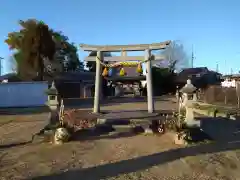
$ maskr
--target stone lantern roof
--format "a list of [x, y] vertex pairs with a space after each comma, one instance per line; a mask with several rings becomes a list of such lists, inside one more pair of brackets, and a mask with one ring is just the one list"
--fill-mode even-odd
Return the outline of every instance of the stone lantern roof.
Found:
[[55, 86], [55, 82], [53, 80], [51, 87], [47, 90], [47, 94], [50, 95], [58, 95], [58, 92]]
[[188, 79], [186, 84], [185, 85], [185, 86], [180, 89], [180, 92], [189, 94], [194, 93], [194, 90], [195, 92], [197, 88], [192, 84], [190, 79]]

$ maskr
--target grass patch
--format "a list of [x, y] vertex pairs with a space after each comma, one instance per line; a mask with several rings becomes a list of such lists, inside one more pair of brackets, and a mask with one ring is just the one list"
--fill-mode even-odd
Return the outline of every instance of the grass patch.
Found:
[[231, 109], [227, 107], [212, 105], [201, 105], [197, 103], [195, 103], [194, 106], [195, 109], [203, 110], [207, 112], [209, 113], [207, 114], [223, 114], [234, 115], [238, 113], [237, 110], [238, 109], [231, 108]]
[[15, 118], [8, 116], [0, 116], [0, 126], [7, 124], [14, 121], [15, 119]]
[[186, 124], [183, 124], [182, 127], [181, 132], [184, 132], [186, 135], [184, 139], [187, 143], [191, 145], [204, 144], [212, 142], [213, 140], [208, 134], [203, 131], [198, 127], [187, 127]]

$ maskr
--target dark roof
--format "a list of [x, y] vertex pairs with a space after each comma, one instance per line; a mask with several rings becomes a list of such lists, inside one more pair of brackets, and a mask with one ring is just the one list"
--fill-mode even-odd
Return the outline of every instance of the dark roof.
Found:
[[[95, 72], [81, 71], [79, 72], [66, 72], [60, 73], [54, 77], [55, 80], [68, 81], [75, 82], [86, 81], [90, 81], [94, 82], [95, 80]], [[11, 78], [17, 76], [15, 73], [10, 73], [8, 74], [7, 74], [0, 76], [0, 81]]]
[[183, 69], [179, 74], [178, 72], [178, 77], [179, 79], [183, 79], [185, 80], [192, 77], [193, 76], [199, 74], [203, 75], [204, 74], [208, 73], [209, 71], [207, 67], [198, 67], [196, 68], [189, 68]]
[[[61, 73], [57, 76], [56, 76], [55, 80], [68, 81], [75, 82], [86, 81], [90, 81], [94, 82], [95, 80], [95, 72], [81, 71], [83, 72], [67, 72]], [[124, 69], [126, 73], [126, 75], [122, 77], [122, 76], [119, 75], [120, 68], [115, 68], [115, 72], [114, 73], [111, 77], [107, 77], [106, 79], [111, 80], [118, 80], [120, 81], [124, 79], [125, 80], [144, 80], [146, 79], [145, 76], [140, 76], [136, 71], [136, 67], [124, 67]]]
[[73, 82], [88, 81], [93, 81], [91, 82], [95, 81], [95, 72], [81, 71], [83, 72], [66, 72], [60, 73], [57, 77], [56, 75], [55, 80], [69, 81]]
[[[221, 78], [221, 74], [217, 72], [209, 70], [208, 69], [207, 67], [200, 67], [196, 68], [190, 68], [184, 69], [184, 70], [180, 72], [176, 78], [176, 82], [179, 83], [186, 83], [187, 79], [191, 79], [193, 84], [197, 84], [199, 82], [205, 81], [211, 82], [211, 83], [217, 79], [217, 76], [220, 76]], [[200, 76], [197, 76], [198, 75]]]
[[222, 74], [215, 71], [210, 70], [209, 72], [214, 73], [217, 75], [222, 76]]
[[207, 67], [198, 67], [196, 68], [187, 68], [182, 70], [179, 74], [179, 75], [184, 74], [191, 75], [200, 73], [209, 72], [209, 71]]

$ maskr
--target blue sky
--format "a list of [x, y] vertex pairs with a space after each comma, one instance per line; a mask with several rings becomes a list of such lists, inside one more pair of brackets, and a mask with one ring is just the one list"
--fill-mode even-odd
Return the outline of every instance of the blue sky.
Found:
[[[17, 22], [20, 19], [25, 20], [29, 18], [33, 18], [44, 21], [53, 29], [62, 31], [76, 44], [82, 43], [91, 44], [130, 44], [159, 42], [167, 40], [180, 40], [184, 45], [187, 52], [191, 55], [191, 49], [193, 44], [195, 56], [195, 66], [206, 66], [215, 71], [217, 62], [221, 73], [229, 73], [232, 67], [234, 72], [240, 71], [240, 50], [239, 46], [240, 38], [240, 13], [239, 9], [240, 5], [240, 1], [236, 0], [164, 0], [150, 0], [146, 1], [128, 0], [123, 0], [119, 1], [115, 0], [97, 0], [93, 1], [89, 0], [73, 0], [69, 1], [57, 0], [44, 0], [40, 1], [24, 0], [19, 1], [15, 0], [3, 0], [1, 3], [0, 20], [1, 18], [0, 39], [0, 56], [5, 58], [3, 64], [4, 73], [8, 71], [7, 60], [11, 52], [3, 41], [7, 36], [8, 32], [15, 31], [19, 29]], [[80, 52], [81, 59], [85, 55]]]

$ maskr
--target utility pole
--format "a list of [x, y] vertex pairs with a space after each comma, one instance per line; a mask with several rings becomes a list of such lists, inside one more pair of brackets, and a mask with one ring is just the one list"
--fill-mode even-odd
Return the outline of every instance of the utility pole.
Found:
[[0, 57], [0, 77], [2, 74], [2, 59], [4, 58]]
[[[225, 70], [227, 66], [226, 60], [225, 61]], [[228, 75], [227, 71], [225, 71], [225, 75]]]
[[192, 51], [191, 64], [192, 69], [194, 66], [194, 60], [195, 58], [193, 50], [193, 44], [192, 47]]
[[219, 70], [219, 67], [217, 62], [216, 67], [216, 71], [218, 74]]

